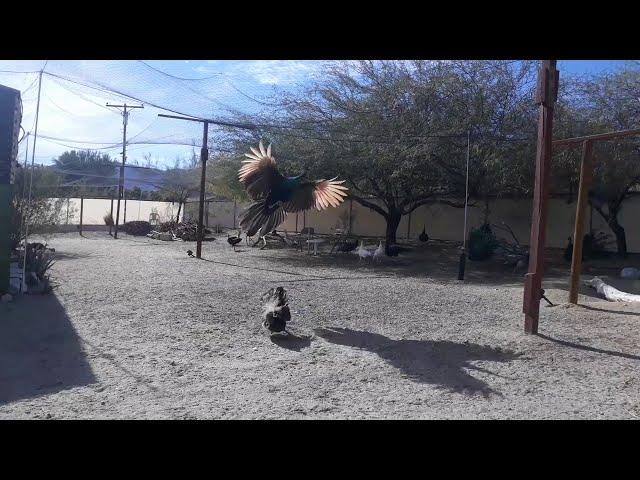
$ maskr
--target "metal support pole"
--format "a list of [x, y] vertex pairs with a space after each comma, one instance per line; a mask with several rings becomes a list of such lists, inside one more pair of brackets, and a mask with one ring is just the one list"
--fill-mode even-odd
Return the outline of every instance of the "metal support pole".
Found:
[[468, 133], [468, 141], [466, 163], [466, 173], [465, 196], [464, 218], [463, 231], [463, 240], [462, 251], [459, 260], [459, 265], [458, 280], [464, 280], [465, 269], [466, 265], [466, 249], [467, 229], [468, 207], [468, 196], [469, 174], [470, 146], [470, 130]]
[[[39, 76], [38, 95], [37, 100], [34, 135], [34, 140], [32, 150], [32, 155], [31, 170], [29, 191], [28, 200], [25, 211], [29, 212], [31, 201], [33, 177], [33, 172], [34, 166], [37, 137], [41, 91], [43, 69], [41, 70]], [[25, 247], [23, 261], [22, 292], [26, 292], [26, 262], [28, 239], [29, 216], [25, 213], [25, 241], [24, 239]], [[26, 182], [26, 175], [25, 180]]]
[[208, 157], [208, 129], [209, 123], [205, 120], [203, 130], [203, 146], [201, 150], [201, 173], [200, 192], [199, 213], [197, 229], [197, 235], [196, 258], [201, 258], [202, 244], [202, 239], [204, 235], [203, 226], [205, 192], [206, 172], [206, 165]]
[[80, 198], [80, 213], [79, 232], [80, 236], [82, 236], [83, 230], [82, 232], [83, 224], [83, 201], [84, 199], [82, 195]]
[[[204, 124], [203, 141], [203, 145], [201, 151], [201, 160], [202, 166], [200, 192], [199, 213], [199, 217], [197, 229], [197, 235], [196, 258], [201, 258], [201, 252], [203, 233], [204, 200], [206, 177], [206, 164], [208, 157], [208, 128], [210, 124], [224, 125], [223, 123], [213, 120], [175, 116], [174, 115], [158, 114], [159, 117], [171, 118], [190, 121], [200, 122]], [[252, 129], [253, 127], [242, 126], [239, 128], [245, 128]]]
[[113, 195], [111, 198], [110, 207], [110, 211], [112, 224], [109, 225], [109, 234], [112, 235], [113, 216]]
[[583, 144], [580, 175], [580, 181], [574, 229], [574, 239], [571, 269], [569, 299], [570, 303], [577, 304], [578, 296], [580, 273], [581, 273], [585, 217], [588, 191], [590, 187], [592, 178], [592, 166], [591, 161], [592, 141], [586, 140]]

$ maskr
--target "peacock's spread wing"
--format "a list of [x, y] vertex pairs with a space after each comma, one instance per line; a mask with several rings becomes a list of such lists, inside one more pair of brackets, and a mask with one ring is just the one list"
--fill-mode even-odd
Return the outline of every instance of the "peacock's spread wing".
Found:
[[252, 153], [244, 155], [249, 158], [241, 163], [245, 164], [240, 169], [238, 174], [239, 180], [245, 187], [248, 193], [253, 200], [257, 200], [261, 198], [266, 197], [273, 186], [284, 180], [284, 177], [278, 172], [275, 160], [271, 155], [271, 144], [265, 149], [261, 141], [260, 141], [258, 150], [250, 146]]
[[288, 212], [296, 212], [314, 208], [321, 210], [331, 207], [338, 207], [344, 200], [347, 194], [348, 189], [342, 185], [345, 181], [336, 181], [336, 177], [329, 180], [317, 180], [313, 182], [303, 182], [297, 187], [292, 195], [291, 199], [283, 204], [284, 210]]

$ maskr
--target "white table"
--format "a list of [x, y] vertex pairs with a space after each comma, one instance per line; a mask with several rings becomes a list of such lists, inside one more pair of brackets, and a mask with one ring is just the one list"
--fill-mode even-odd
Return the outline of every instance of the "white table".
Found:
[[318, 244], [323, 243], [327, 240], [321, 239], [312, 239], [305, 242], [308, 244], [313, 244], [314, 248], [314, 252], [313, 255], [316, 256], [317, 256], [317, 248]]

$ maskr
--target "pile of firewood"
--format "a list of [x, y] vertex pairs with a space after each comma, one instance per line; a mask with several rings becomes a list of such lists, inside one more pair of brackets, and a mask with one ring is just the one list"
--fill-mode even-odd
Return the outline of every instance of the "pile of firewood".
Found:
[[[197, 222], [185, 222], [176, 225], [174, 233], [176, 237], [180, 238], [184, 241], [197, 241]], [[204, 235], [212, 233], [210, 229], [204, 228], [203, 231]]]

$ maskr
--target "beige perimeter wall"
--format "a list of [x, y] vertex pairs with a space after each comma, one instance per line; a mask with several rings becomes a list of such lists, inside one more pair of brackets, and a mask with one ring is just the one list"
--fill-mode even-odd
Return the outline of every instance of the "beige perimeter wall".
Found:
[[[353, 234], [365, 236], [384, 236], [385, 222], [380, 215], [349, 199], [338, 208], [320, 212], [313, 210], [297, 214], [290, 214], [278, 230], [299, 231], [305, 226], [313, 227], [316, 233], [331, 233], [345, 221], [348, 225], [349, 214], [351, 214]], [[435, 204], [422, 206], [403, 218], [398, 229], [398, 239], [417, 238], [424, 226], [432, 239], [461, 241], [465, 210], [443, 205]], [[511, 227], [521, 243], [525, 245], [529, 244], [531, 208], [531, 200], [497, 200], [490, 204], [490, 221], [495, 224], [506, 223]], [[573, 231], [576, 204], [560, 199], [550, 199], [547, 235], [547, 247], [563, 248]], [[209, 227], [221, 226], [228, 228], [238, 227], [240, 213], [249, 204], [230, 201], [207, 201], [205, 220]], [[638, 220], [640, 213], [640, 196], [626, 200], [620, 215], [621, 223], [626, 229], [629, 252], [640, 252], [640, 227]], [[178, 205], [165, 202], [152, 202], [127, 200], [127, 220], [148, 220], [152, 210], [156, 209], [163, 221], [176, 214]], [[84, 224], [103, 224], [102, 217], [110, 208], [110, 200], [84, 200]], [[483, 210], [481, 206], [469, 208], [469, 229], [480, 226], [483, 219]], [[593, 211], [593, 227], [613, 236], [610, 230], [598, 213]], [[198, 211], [198, 203], [189, 203], [184, 218], [196, 220]], [[71, 199], [72, 208], [77, 209], [76, 216], [69, 222], [78, 223], [79, 199]], [[589, 229], [589, 215], [587, 215], [585, 228]], [[499, 231], [495, 233], [507, 237]]]

